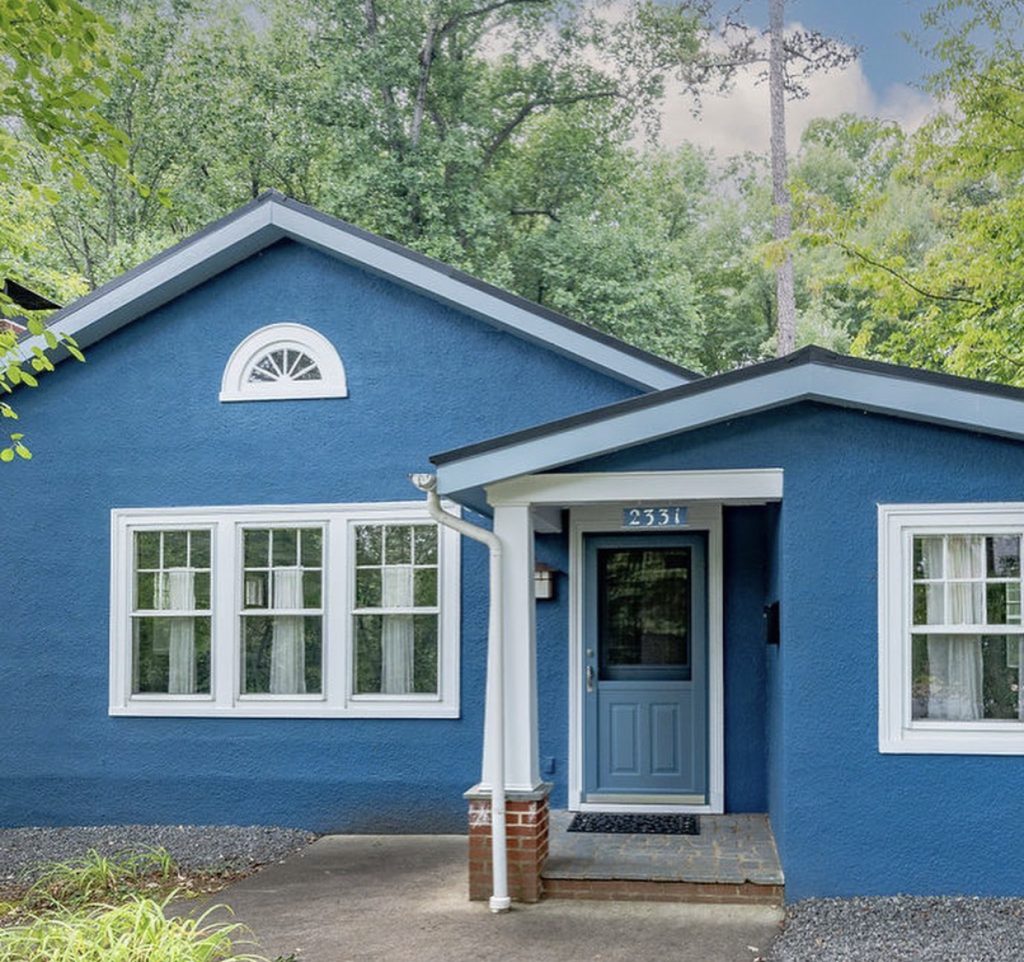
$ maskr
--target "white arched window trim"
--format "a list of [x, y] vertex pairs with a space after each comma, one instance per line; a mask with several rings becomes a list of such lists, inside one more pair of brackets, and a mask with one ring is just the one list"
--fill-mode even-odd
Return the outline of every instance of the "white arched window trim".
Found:
[[[272, 324], [259, 329], [246, 337], [234, 350], [225, 368], [219, 397], [222, 402], [311, 398], [347, 398], [347, 384], [344, 366], [338, 352], [326, 337], [308, 326], [290, 322]], [[294, 379], [285, 373], [273, 380], [252, 380], [252, 370], [264, 359], [279, 351], [298, 352], [314, 363], [320, 374], [319, 378]], [[294, 373], [301, 373], [304, 367], [296, 367]]]

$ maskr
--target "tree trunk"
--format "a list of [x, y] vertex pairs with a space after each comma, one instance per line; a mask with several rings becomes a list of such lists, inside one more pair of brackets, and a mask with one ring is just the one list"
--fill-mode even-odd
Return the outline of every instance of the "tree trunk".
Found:
[[795, 327], [796, 319], [793, 262], [788, 246], [791, 235], [791, 200], [788, 188], [785, 117], [785, 103], [786, 53], [784, 43], [784, 22], [785, 0], [769, 0], [770, 12], [770, 60], [769, 67], [772, 192], [774, 213], [773, 236], [776, 242], [787, 246], [785, 257], [776, 269], [777, 327], [777, 353], [781, 358], [795, 349]]

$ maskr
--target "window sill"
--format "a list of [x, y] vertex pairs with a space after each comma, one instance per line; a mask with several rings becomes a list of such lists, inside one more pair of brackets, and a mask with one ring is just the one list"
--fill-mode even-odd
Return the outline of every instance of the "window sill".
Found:
[[970, 728], [906, 728], [879, 739], [879, 751], [883, 754], [983, 755], [1024, 755], [1024, 724], [1017, 725], [1020, 730], [1007, 729], [1006, 723], [995, 722], [990, 725], [984, 724]]
[[255, 703], [248, 701], [225, 707], [218, 707], [209, 702], [183, 701], [157, 701], [146, 700], [119, 706], [110, 706], [108, 712], [111, 717], [194, 717], [221, 718], [324, 718], [403, 719], [456, 719], [460, 717], [459, 707], [433, 702], [385, 703], [355, 703], [347, 707], [328, 706], [320, 702], [284, 702], [280, 701]]

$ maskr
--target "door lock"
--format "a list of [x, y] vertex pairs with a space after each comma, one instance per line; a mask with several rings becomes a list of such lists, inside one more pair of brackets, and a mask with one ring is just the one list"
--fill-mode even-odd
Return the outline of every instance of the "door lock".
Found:
[[588, 693], [594, 692], [594, 671], [592, 666], [588, 665], [586, 668], [586, 689]]

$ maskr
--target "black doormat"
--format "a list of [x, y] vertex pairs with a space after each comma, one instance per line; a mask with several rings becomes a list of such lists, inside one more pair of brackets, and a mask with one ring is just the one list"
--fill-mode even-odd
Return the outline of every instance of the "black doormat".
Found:
[[574, 832], [621, 834], [647, 834], [698, 835], [700, 832], [698, 816], [686, 814], [631, 814], [579, 813], [574, 816], [567, 831]]

